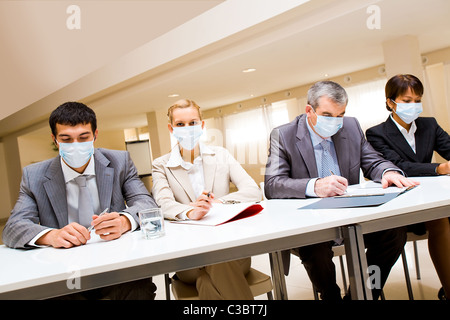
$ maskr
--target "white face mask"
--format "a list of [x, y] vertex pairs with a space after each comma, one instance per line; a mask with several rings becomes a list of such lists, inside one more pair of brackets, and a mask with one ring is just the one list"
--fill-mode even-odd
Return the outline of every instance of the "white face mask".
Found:
[[[343, 126], [343, 117], [335, 117], [321, 116], [316, 114], [317, 116], [317, 122], [315, 126], [314, 125], [314, 129], [318, 134], [324, 138], [327, 138], [332, 136], [338, 132]], [[314, 113], [316, 112], [313, 109]]]
[[85, 142], [76, 143], [78, 142], [70, 143], [62, 143], [58, 142], [59, 148], [59, 154], [68, 165], [73, 168], [79, 168], [86, 164], [90, 159], [94, 152], [94, 146], [93, 144], [94, 140]]
[[173, 134], [182, 147], [183, 148], [187, 150], [192, 150], [198, 142], [200, 138], [203, 133], [202, 127], [201, 125], [197, 125], [195, 126], [173, 127]]
[[396, 104], [396, 111], [394, 111], [405, 123], [409, 124], [416, 120], [422, 112], [423, 110], [422, 103], [398, 103], [394, 101], [392, 99], [390, 100]]

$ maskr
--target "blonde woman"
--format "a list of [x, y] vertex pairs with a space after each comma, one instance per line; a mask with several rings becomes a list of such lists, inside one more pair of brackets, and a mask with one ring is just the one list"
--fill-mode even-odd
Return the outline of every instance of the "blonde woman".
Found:
[[[213, 202], [240, 201], [259, 201], [262, 197], [262, 193], [254, 181], [226, 149], [219, 147], [208, 147], [198, 142], [204, 126], [199, 106], [193, 100], [179, 100], [169, 108], [168, 113], [169, 121], [168, 128], [178, 142], [171, 152], [153, 161], [153, 185], [152, 192], [156, 201], [162, 208], [166, 219], [176, 220], [183, 219], [199, 220], [209, 212]], [[196, 285], [201, 300], [235, 299], [242, 300], [254, 299], [245, 277], [250, 268], [251, 258], [246, 258], [238, 260], [177, 272], [177, 276], [181, 281]], [[236, 186], [238, 191], [229, 194], [230, 181]]]

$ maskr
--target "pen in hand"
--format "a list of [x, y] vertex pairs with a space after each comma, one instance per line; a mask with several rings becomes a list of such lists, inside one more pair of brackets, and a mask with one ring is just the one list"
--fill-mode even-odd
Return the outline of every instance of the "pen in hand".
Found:
[[[105, 210], [98, 215], [99, 217], [105, 214], [106, 214], [109, 209], [110, 208], [106, 208]], [[92, 231], [92, 230], [94, 227], [95, 226], [90, 226], [88, 229], [89, 232]]]

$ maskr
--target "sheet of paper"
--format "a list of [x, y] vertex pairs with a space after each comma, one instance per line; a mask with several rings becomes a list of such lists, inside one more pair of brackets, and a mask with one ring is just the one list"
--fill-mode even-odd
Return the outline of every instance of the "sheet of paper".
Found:
[[383, 189], [381, 186], [381, 184], [372, 182], [368, 182], [368, 183], [356, 185], [352, 185], [348, 187], [346, 192], [343, 196], [361, 196], [376, 195], [380, 195], [390, 193], [398, 193], [403, 191], [407, 188], [390, 187]]
[[254, 202], [247, 202], [245, 203], [229, 204], [213, 203], [211, 210], [200, 220], [192, 220], [172, 221], [175, 223], [196, 224], [199, 225], [209, 225], [213, 226], [218, 225], [227, 221], [231, 219], [240, 213], [245, 209], [255, 204]]

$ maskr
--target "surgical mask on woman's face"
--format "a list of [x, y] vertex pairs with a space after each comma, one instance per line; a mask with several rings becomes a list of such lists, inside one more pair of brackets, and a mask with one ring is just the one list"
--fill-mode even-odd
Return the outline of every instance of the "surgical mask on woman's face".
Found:
[[409, 124], [416, 120], [422, 112], [423, 110], [422, 103], [400, 103], [396, 102], [391, 99], [391, 101], [395, 103], [396, 105], [396, 110], [394, 111], [405, 123]]
[[195, 125], [195, 126], [173, 127], [173, 134], [182, 147], [183, 148], [187, 150], [192, 150], [198, 142], [200, 138], [203, 133], [202, 126], [200, 125]]
[[[325, 138], [331, 137], [332, 136], [338, 132], [343, 126], [343, 117], [335, 117], [321, 116], [316, 114], [317, 118], [317, 122], [315, 126], [314, 125], [314, 130], [321, 136]], [[316, 112], [313, 109], [314, 113]]]
[[73, 168], [79, 168], [86, 164], [90, 159], [94, 152], [94, 146], [93, 144], [94, 140], [86, 142], [62, 143], [58, 142], [59, 148], [59, 154], [68, 165]]

